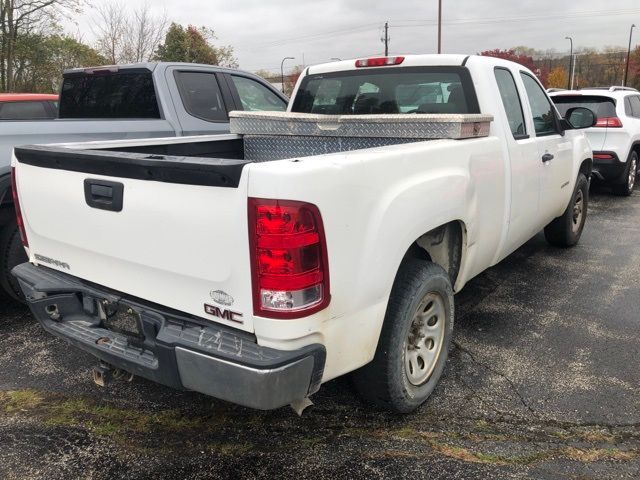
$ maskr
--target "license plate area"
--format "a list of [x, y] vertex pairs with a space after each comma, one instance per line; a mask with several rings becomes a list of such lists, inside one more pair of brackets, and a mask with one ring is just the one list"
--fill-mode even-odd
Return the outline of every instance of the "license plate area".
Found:
[[104, 318], [102, 322], [104, 328], [139, 340], [144, 338], [144, 333], [140, 316], [133, 308], [125, 304], [118, 303], [109, 305], [104, 308]]

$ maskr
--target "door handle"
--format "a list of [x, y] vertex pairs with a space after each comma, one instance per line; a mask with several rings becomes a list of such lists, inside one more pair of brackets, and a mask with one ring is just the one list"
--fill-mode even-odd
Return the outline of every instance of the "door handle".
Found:
[[117, 182], [112, 182], [94, 179], [85, 179], [84, 184], [85, 201], [90, 207], [105, 210], [118, 212], [122, 210], [123, 204], [123, 196], [124, 184]]
[[542, 161], [545, 162], [552, 161], [550, 160], [554, 159], [554, 155], [549, 153], [545, 153], [542, 157]]

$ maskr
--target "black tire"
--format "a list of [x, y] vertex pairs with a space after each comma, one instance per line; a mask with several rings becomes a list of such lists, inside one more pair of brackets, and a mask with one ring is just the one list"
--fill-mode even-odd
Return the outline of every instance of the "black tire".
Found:
[[[355, 372], [352, 376], [355, 388], [364, 400], [389, 410], [400, 413], [412, 412], [425, 402], [434, 389], [442, 374], [447, 358], [452, 336], [454, 316], [454, 305], [453, 292], [448, 274], [440, 266], [424, 260], [407, 256], [403, 261], [395, 280], [376, 352], [373, 361]], [[440, 296], [443, 301], [443, 313], [438, 321], [443, 321], [443, 340], [430, 374], [424, 382], [417, 386], [411, 383], [405, 367], [405, 352], [410, 332], [417, 309], [422, 307], [421, 303], [431, 292]]]
[[15, 220], [11, 220], [8, 224], [0, 228], [0, 292], [19, 302], [24, 302], [24, 297], [17, 280], [11, 275], [11, 271], [15, 266], [28, 261]]
[[[579, 173], [572, 197], [563, 215], [555, 219], [545, 227], [544, 232], [547, 241], [552, 245], [565, 248], [573, 246], [577, 244], [581, 236], [583, 230], [587, 215], [589, 199], [589, 184], [585, 174]], [[576, 219], [576, 211], [578, 200], [580, 203], [580, 214]]]
[[634, 151], [631, 153], [627, 162], [627, 167], [624, 174], [624, 181], [621, 183], [612, 185], [612, 190], [614, 194], [621, 196], [630, 196], [633, 192], [635, 186], [637, 182], [637, 175], [639, 163], [638, 154]]

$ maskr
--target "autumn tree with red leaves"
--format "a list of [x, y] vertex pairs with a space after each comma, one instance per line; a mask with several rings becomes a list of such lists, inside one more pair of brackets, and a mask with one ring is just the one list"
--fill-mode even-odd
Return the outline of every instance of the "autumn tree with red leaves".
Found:
[[516, 49], [506, 49], [504, 50], [498, 49], [488, 50], [478, 53], [482, 56], [487, 56], [504, 59], [518, 63], [524, 66], [533, 72], [544, 85], [546, 85], [548, 73], [549, 73], [547, 69], [537, 67], [532, 57], [523, 53], [518, 52]]
[[196, 27], [192, 25], [185, 27], [176, 23], [172, 23], [167, 32], [164, 42], [157, 47], [154, 59], [158, 61], [179, 62], [197, 63], [217, 65], [233, 68], [238, 68], [238, 63], [234, 56], [232, 47], [228, 46], [217, 47], [212, 44], [216, 37], [212, 29], [205, 27]]

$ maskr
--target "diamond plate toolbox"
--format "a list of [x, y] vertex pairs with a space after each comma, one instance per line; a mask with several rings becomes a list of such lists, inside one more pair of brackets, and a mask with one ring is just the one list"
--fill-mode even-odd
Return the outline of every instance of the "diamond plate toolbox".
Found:
[[280, 159], [286, 159], [342, 152], [420, 141], [418, 139], [351, 137], [338, 137], [299, 135], [295, 136], [257, 135], [244, 135], [244, 159], [256, 162], [262, 162]]
[[284, 112], [253, 112], [235, 111], [230, 113], [230, 130], [233, 134], [270, 136], [347, 137], [361, 138], [414, 139], [415, 141], [431, 139], [458, 139], [488, 136], [493, 116], [480, 114], [392, 114], [370, 115], [326, 115]]

